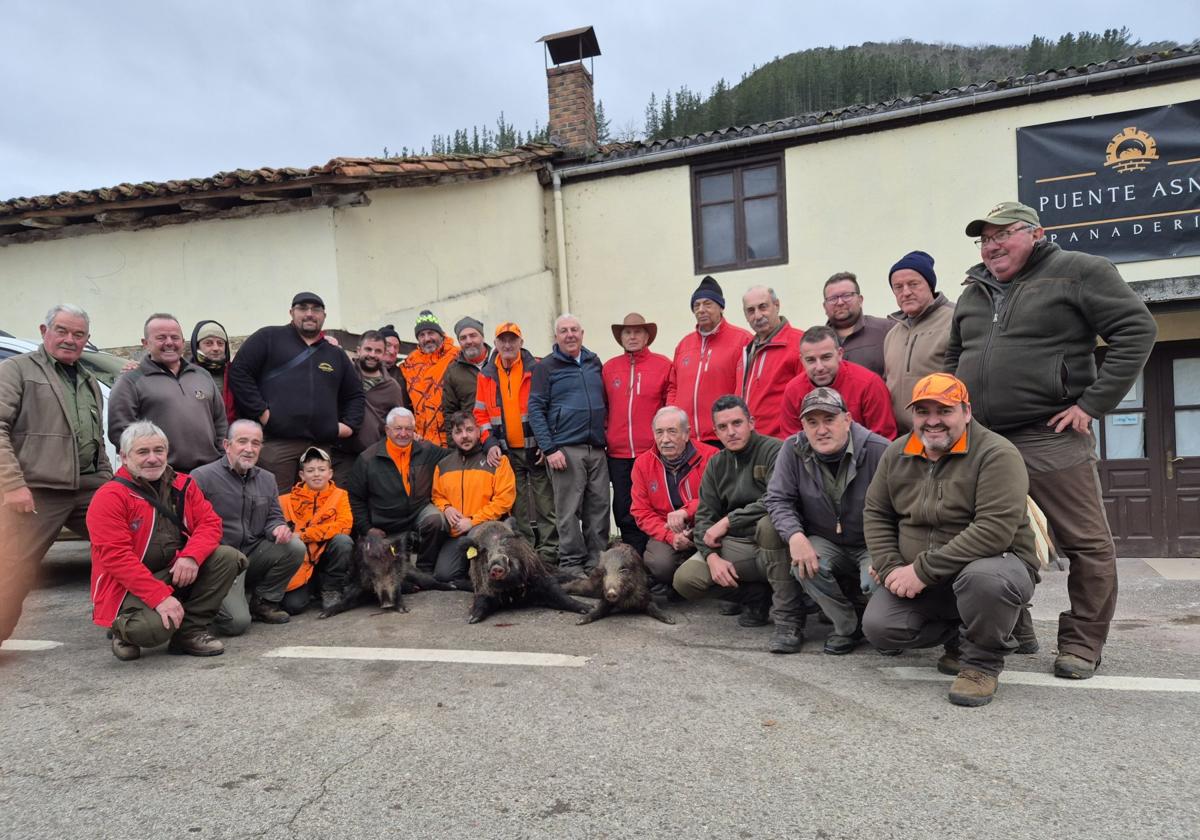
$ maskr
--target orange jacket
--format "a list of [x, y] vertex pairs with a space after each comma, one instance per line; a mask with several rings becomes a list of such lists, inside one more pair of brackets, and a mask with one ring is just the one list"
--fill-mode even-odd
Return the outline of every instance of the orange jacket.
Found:
[[[500, 361], [497, 356], [483, 367], [477, 381], [475, 412], [476, 423], [480, 431], [480, 442], [487, 450], [498, 445], [506, 454], [510, 447], [508, 438], [510, 430], [505, 422], [503, 407], [504, 397], [500, 392], [499, 371]], [[517, 400], [519, 407], [520, 434], [524, 439], [524, 449], [536, 450], [536, 441], [528, 422], [527, 413], [532, 370], [538, 359], [522, 348], [520, 355], [522, 366], [522, 379], [518, 389]]]
[[[489, 466], [484, 450], [477, 448], [467, 456], [457, 451], [444, 457], [435, 468], [431, 496], [433, 504], [443, 511], [452, 506], [475, 523], [499, 519], [508, 515], [515, 501], [516, 491], [515, 477], [507, 457], [503, 455], [497, 467]], [[460, 532], [451, 529], [451, 536], [460, 536]]]
[[441, 347], [434, 354], [427, 354], [419, 349], [409, 354], [399, 367], [404, 379], [414, 415], [417, 437], [443, 447], [446, 442], [442, 412], [443, 388], [442, 382], [447, 369], [459, 353], [459, 348], [450, 337], [446, 336]]
[[297, 483], [289, 494], [282, 495], [279, 499], [284, 518], [293, 526], [295, 534], [306, 544], [307, 556], [287, 586], [287, 592], [298, 588], [310, 580], [315, 566], [324, 550], [328, 541], [339, 534], [350, 535], [353, 521], [347, 492], [331, 483], [319, 493], [308, 488], [303, 482]]

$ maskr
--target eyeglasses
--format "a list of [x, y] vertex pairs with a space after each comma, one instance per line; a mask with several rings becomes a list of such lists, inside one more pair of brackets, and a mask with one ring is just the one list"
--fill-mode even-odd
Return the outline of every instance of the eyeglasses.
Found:
[[829, 304], [837, 303], [848, 302], [859, 296], [859, 293], [841, 293], [824, 298], [824, 302]]
[[1027, 230], [1033, 229], [1033, 225], [1024, 225], [1017, 228], [1004, 229], [991, 236], [983, 235], [979, 238], [974, 240], [974, 244], [980, 248], [989, 243], [1002, 244], [1015, 234]]

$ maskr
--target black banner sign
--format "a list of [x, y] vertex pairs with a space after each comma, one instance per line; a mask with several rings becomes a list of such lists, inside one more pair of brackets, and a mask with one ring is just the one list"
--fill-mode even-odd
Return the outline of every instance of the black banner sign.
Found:
[[1102, 255], [1116, 262], [1132, 262], [1200, 254], [1200, 100], [1166, 106], [1020, 128], [1017, 132], [1019, 200], [1037, 210], [1048, 238], [1066, 249]]

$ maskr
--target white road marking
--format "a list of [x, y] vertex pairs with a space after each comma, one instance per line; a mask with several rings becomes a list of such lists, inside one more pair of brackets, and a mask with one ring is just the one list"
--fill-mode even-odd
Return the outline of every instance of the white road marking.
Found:
[[550, 653], [502, 651], [368, 647], [304, 646], [288, 646], [274, 649], [265, 653], [264, 657], [355, 660], [364, 661], [396, 661], [441, 662], [466, 664], [583, 667], [588, 661], [587, 657]]
[[1200, 559], [1192, 558], [1148, 558], [1143, 561], [1162, 577], [1171, 580], [1200, 580]]
[[0, 649], [8, 651], [42, 651], [51, 649], [62, 646], [62, 642], [43, 640], [31, 640], [9, 639], [0, 644]]
[[[1086, 680], [1074, 680], [1058, 678], [1049, 673], [1005, 670], [1000, 674], [1000, 685], [1013, 684], [1072, 689], [1088, 689], [1151, 692], [1200, 693], [1200, 680], [1145, 677], [1115, 676], [1098, 675]], [[938, 672], [933, 668], [912, 667], [879, 668], [885, 676], [903, 679], [925, 681], [951, 682], [953, 678]]]

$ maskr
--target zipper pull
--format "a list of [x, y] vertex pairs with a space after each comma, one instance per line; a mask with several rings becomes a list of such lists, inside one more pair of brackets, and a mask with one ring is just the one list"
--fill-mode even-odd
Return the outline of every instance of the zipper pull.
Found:
[[998, 321], [998, 311], [994, 311], [992, 323], [997, 323]]
[[840, 519], [840, 515], [837, 519], [835, 533], [839, 535], [842, 534], [842, 525]]

